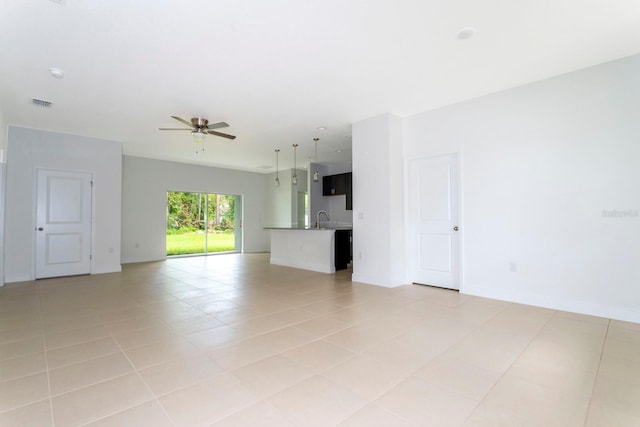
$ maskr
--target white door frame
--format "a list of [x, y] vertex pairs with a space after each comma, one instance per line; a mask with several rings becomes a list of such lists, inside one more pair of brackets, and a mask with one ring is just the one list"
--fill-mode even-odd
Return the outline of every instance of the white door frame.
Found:
[[411, 256], [412, 246], [412, 236], [411, 211], [410, 213], [412, 188], [411, 179], [411, 165], [413, 161], [417, 160], [434, 158], [451, 155], [456, 156], [457, 166], [457, 185], [458, 213], [457, 211], [459, 228], [458, 232], [458, 278], [459, 292], [463, 294], [464, 284], [464, 264], [463, 260], [464, 248], [464, 227], [463, 208], [464, 204], [462, 188], [463, 163], [461, 150], [454, 152], [446, 152], [422, 156], [418, 156], [405, 159], [404, 169], [405, 189], [405, 232], [405, 252], [407, 255], [405, 258], [406, 283], [413, 283], [413, 270], [416, 260]]

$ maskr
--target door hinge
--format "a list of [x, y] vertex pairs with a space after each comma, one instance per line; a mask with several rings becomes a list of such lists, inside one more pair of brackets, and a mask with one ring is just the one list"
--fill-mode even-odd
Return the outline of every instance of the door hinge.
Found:
[[92, 255], [91, 253], [89, 257], [90, 259], [91, 261], [92, 259]]

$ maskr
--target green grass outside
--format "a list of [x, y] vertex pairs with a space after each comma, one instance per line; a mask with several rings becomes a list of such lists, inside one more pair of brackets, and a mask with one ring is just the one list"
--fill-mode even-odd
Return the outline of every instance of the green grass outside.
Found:
[[[204, 249], [205, 235], [202, 233], [186, 233], [182, 234], [166, 235], [166, 247], [167, 255], [179, 255], [203, 253]], [[234, 233], [209, 233], [208, 238], [208, 252], [223, 252], [235, 250], [235, 237]]]

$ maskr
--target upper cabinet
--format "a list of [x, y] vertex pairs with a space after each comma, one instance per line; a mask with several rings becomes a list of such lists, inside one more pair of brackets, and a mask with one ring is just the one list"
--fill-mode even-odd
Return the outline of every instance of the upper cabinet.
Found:
[[352, 210], [352, 173], [348, 173], [346, 177], [346, 210]]
[[325, 176], [323, 178], [323, 196], [346, 195], [346, 210], [352, 210], [352, 172]]
[[347, 185], [346, 184], [346, 174], [338, 174], [336, 175], [329, 175], [323, 177], [323, 196], [343, 195], [346, 194]]

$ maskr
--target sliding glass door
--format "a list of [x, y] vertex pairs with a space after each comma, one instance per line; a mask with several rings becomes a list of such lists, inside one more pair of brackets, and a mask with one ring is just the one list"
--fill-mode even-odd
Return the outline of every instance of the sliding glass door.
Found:
[[212, 253], [240, 251], [240, 228], [236, 228], [236, 222], [239, 226], [240, 202], [240, 195], [230, 195], [181, 192], [167, 192], [167, 224], [166, 251], [168, 256], [177, 255], [207, 254]]

